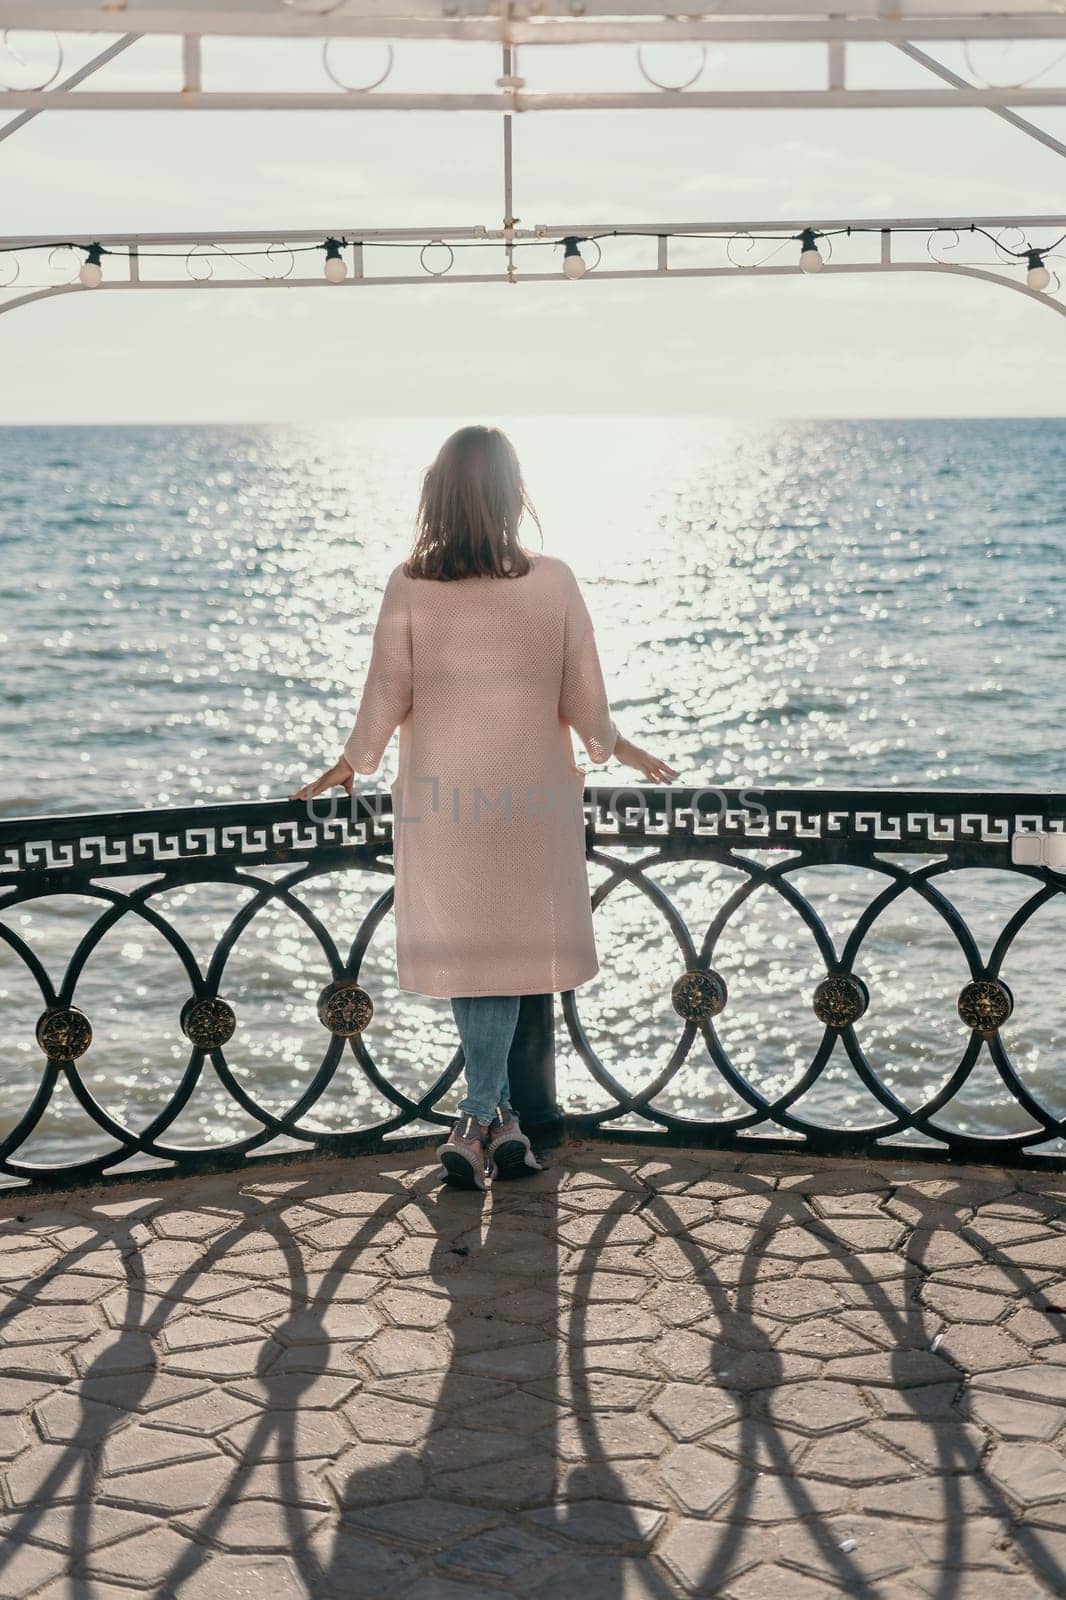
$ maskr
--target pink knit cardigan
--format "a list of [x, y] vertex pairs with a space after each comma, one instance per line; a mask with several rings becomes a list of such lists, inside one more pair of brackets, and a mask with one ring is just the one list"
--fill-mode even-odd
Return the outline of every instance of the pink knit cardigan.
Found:
[[394, 803], [397, 967], [401, 989], [439, 997], [556, 992], [583, 984], [598, 971], [585, 858], [582, 791], [586, 774], [575, 765], [570, 729], [576, 730], [593, 764], [608, 761], [618, 738], [606, 695], [592, 623], [574, 574], [561, 559], [535, 554], [531, 572], [519, 578], [472, 577], [454, 581], [411, 579], [399, 566], [389, 577], [374, 637], [370, 664], [359, 711], [343, 751], [357, 774], [375, 773], [394, 730], [399, 727], [399, 773], [391, 788]]

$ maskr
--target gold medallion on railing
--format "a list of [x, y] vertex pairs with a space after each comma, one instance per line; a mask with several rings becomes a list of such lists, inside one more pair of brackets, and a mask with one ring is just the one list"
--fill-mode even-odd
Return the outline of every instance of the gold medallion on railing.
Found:
[[216, 996], [200, 998], [193, 996], [184, 1003], [180, 1018], [180, 1027], [197, 1050], [209, 1051], [221, 1048], [232, 1038], [236, 1027], [236, 1017], [233, 1008], [225, 1001]]
[[690, 969], [680, 976], [673, 985], [671, 997], [675, 1011], [686, 1021], [701, 1023], [707, 1021], [722, 1012], [728, 1000], [728, 990], [724, 979], [714, 970]]
[[77, 1059], [87, 1051], [92, 1042], [93, 1030], [88, 1018], [80, 1009], [70, 1006], [55, 1006], [47, 1008], [36, 1024], [36, 1038], [40, 1047], [50, 1060], [64, 1061]]
[[813, 998], [813, 1009], [818, 1020], [828, 1027], [842, 1029], [853, 1024], [864, 1015], [869, 1005], [869, 991], [864, 981], [853, 974], [845, 973], [828, 974], [816, 987]]
[[965, 1024], [982, 1037], [991, 1038], [1013, 1013], [1013, 997], [1009, 988], [1001, 979], [987, 978], [972, 981], [965, 985], [958, 998], [957, 1007], [959, 1016]]
[[370, 995], [355, 979], [335, 980], [323, 990], [319, 998], [317, 1008], [319, 1020], [335, 1036], [349, 1038], [359, 1035], [368, 1025], [373, 1015], [374, 1007]]

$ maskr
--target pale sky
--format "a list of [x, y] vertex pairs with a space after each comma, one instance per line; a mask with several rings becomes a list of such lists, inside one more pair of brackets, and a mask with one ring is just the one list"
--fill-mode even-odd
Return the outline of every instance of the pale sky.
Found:
[[[975, 281], [929, 276], [806, 277], [782, 279], [448, 287], [110, 294], [70, 296], [0, 316], [0, 421], [259, 420], [359, 415], [619, 412], [781, 416], [1062, 414], [1066, 409], [1066, 320], [1024, 297]], [[86, 236], [110, 230], [321, 227], [500, 225], [500, 117], [483, 113], [112, 114], [44, 115], [0, 147], [4, 232]], [[516, 211], [522, 223], [731, 222], [780, 218], [1066, 212], [1066, 162], [982, 110], [946, 111], [539, 113], [515, 120]], [[208, 42], [206, 87], [320, 86], [317, 46], [303, 41], [281, 45]], [[724, 47], [711, 51], [701, 86], [821, 84], [825, 67], [822, 47]], [[630, 46], [524, 51], [519, 68], [532, 87], [643, 87]], [[391, 87], [491, 88], [500, 68], [493, 46], [399, 44]], [[928, 48], [957, 70], [1014, 82], [1052, 62], [1062, 46], [985, 46]], [[162, 41], [142, 43], [91, 81], [93, 86], [176, 87], [173, 58]], [[848, 81], [857, 86], [936, 83], [888, 46], [852, 50]], [[336, 60], [352, 79], [375, 74], [382, 46], [348, 43]], [[692, 63], [695, 46], [655, 58], [664, 75]], [[1027, 113], [1066, 139], [1066, 111]], [[92, 51], [72, 43], [66, 70]]]

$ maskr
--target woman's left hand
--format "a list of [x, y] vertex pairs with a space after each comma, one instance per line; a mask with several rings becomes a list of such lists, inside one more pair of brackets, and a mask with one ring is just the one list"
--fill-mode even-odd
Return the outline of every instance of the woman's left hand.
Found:
[[345, 757], [341, 756], [337, 762], [317, 779], [306, 784], [289, 797], [293, 800], [305, 800], [310, 799], [335, 786], [340, 786], [351, 795], [355, 771]]
[[669, 785], [679, 774], [668, 762], [635, 744], [621, 735], [615, 745], [614, 756], [622, 765], [630, 767], [638, 771], [650, 782], [662, 785]]

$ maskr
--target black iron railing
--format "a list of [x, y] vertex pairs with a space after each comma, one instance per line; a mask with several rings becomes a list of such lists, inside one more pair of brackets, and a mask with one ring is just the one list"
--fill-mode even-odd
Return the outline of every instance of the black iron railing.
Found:
[[[1036, 913], [1066, 890], [1066, 795], [804, 790], [745, 791], [596, 788], [586, 791], [588, 857], [595, 873], [594, 908], [600, 910], [619, 890], [642, 894], [673, 952], [668, 988], [676, 1034], [663, 1064], [637, 1089], [605, 1064], [582, 1017], [583, 993], [562, 996], [561, 1011], [573, 1049], [602, 1103], [594, 1109], [557, 1106], [555, 1081], [555, 1003], [552, 996], [525, 997], [511, 1062], [512, 1093], [532, 1132], [544, 1142], [565, 1132], [709, 1146], [801, 1149], [822, 1153], [907, 1153], [1059, 1166], [1066, 1121], [1015, 1065], [1003, 1033], [1015, 1001], [1001, 971], [1016, 939]], [[336, 873], [391, 874], [391, 802], [388, 794], [317, 801], [313, 816], [302, 803], [273, 802], [0, 821], [0, 1044], [9, 1110], [0, 1144], [0, 1171], [15, 1181], [84, 1181], [147, 1159], [183, 1168], [231, 1163], [282, 1144], [358, 1152], [435, 1135], [463, 1060], [456, 1050], [424, 1091], [407, 1091], [375, 1061], [374, 1041], [390, 1023], [365, 977], [365, 961], [392, 903], [389, 882], [341, 945], [306, 899], [308, 886]], [[128, 1126], [89, 1085], [94, 1019], [79, 1001], [79, 979], [104, 936], [125, 920], [161, 935], [179, 960], [188, 988], [177, 1000], [169, 1036], [188, 1051], [178, 1080], [140, 1127]], [[269, 1107], [229, 1066], [227, 1048], [242, 1022], [227, 993], [227, 964], [239, 941], [267, 905], [291, 911], [314, 937], [321, 960], [316, 1012], [324, 1030], [321, 1060], [283, 1109]], [[961, 1028], [958, 1058], [939, 1081], [904, 1094], [879, 1071], [862, 1040], [863, 1019], [879, 1002], [863, 961], [870, 930], [908, 895], [934, 913], [966, 973], [943, 1027]], [[817, 1034], [810, 1056], [771, 1090], [742, 1068], [724, 1040], [724, 1024], [744, 1025], [731, 1011], [732, 970], [719, 957], [724, 937], [758, 892], [772, 895], [801, 920], [817, 952], [819, 972], [807, 998]], [[165, 906], [169, 893], [193, 885], [239, 885], [246, 897], [202, 962]], [[15, 914], [73, 895], [99, 909], [59, 971], [50, 970]], [[829, 866], [862, 869], [877, 884], [837, 943], [802, 883], [806, 872]], [[1021, 893], [982, 945], [947, 890], [951, 874], [1009, 872]], [[366, 1126], [323, 1129], [312, 1116], [346, 1055], [391, 1111]], [[26, 1159], [57, 1092], [72, 1098], [110, 1148], [78, 1158]], [[170, 1136], [198, 1087], [208, 1074], [255, 1131], [200, 1145]], [[979, 1063], [992, 1070], [1023, 1124], [1000, 1134], [968, 1131], [949, 1112]], [[41, 1002], [35, 1026], [41, 1068], [12, 1111], [15, 1014], [2, 973], [28, 975]], [[692, 927], [658, 877], [679, 863], [729, 868], [730, 888]], [[843, 1065], [875, 1111], [859, 1125], [833, 1125], [811, 1116], [802, 1103], [829, 1070]], [[670, 1109], [669, 1091], [702, 1051], [701, 1070], [729, 1090], [732, 1110]], [[601, 966], [609, 972], [612, 949], [600, 940]]]

